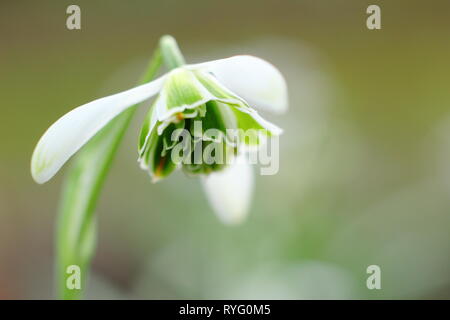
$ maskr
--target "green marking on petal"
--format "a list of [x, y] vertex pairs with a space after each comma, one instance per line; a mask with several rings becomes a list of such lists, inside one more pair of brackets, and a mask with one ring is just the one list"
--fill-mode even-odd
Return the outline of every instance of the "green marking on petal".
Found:
[[[190, 70], [182, 68], [178, 68], [169, 73], [164, 84], [164, 87], [147, 116], [142, 128], [139, 143], [140, 156], [139, 161], [142, 168], [148, 170], [155, 181], [165, 177], [178, 167], [172, 160], [172, 152], [176, 156], [179, 151], [177, 144], [185, 139], [181, 136], [181, 130], [177, 131], [179, 135], [171, 136], [176, 129], [184, 129], [190, 132], [191, 136], [189, 142], [182, 148], [188, 152], [183, 154], [182, 167], [187, 174], [208, 174], [212, 172], [221, 170], [227, 166], [227, 159], [234, 157], [239, 146], [238, 142], [252, 146], [258, 146], [265, 137], [280, 134], [282, 130], [266, 121], [241, 98], [233, 93], [217, 81], [213, 75], [199, 70]], [[231, 129], [239, 129], [234, 133]]]
[[157, 134], [157, 130], [153, 130], [150, 135], [147, 145], [142, 155], [139, 159], [142, 168], [147, 169], [155, 182], [167, 176], [175, 170], [177, 166], [171, 159], [170, 151], [167, 147], [171, 140], [171, 136], [173, 132], [177, 128], [175, 124], [171, 124], [164, 132], [161, 136]]
[[230, 91], [223, 86], [211, 75], [207, 73], [198, 71], [194, 74], [200, 82], [205, 88], [207, 90], [217, 99], [215, 100], [221, 100], [225, 101], [234, 100], [244, 103], [246, 103]]
[[192, 72], [182, 68], [177, 68], [169, 74], [164, 86], [161, 96], [165, 104], [164, 107], [165, 111], [169, 111], [175, 109], [182, 113], [186, 108], [191, 108], [199, 106], [204, 100], [208, 98], [205, 94], [205, 92], [194, 76]]
[[154, 104], [153, 104], [147, 114], [145, 118], [140, 132], [138, 148], [140, 156], [141, 155], [142, 155], [147, 145], [150, 134], [157, 122], [156, 113], [156, 108]]
[[240, 141], [245, 144], [254, 146], [258, 145], [262, 142], [261, 138], [265, 136], [269, 136], [268, 137], [281, 134], [282, 130], [276, 126], [260, 117], [257, 112], [250, 108], [241, 108], [237, 106], [233, 106], [232, 109], [236, 117], [237, 125], [240, 130]]
[[203, 128], [205, 131], [209, 129], [216, 129], [221, 131], [225, 133], [227, 128], [233, 128], [232, 120], [230, 117], [228, 112], [229, 110], [228, 106], [221, 105], [215, 101], [210, 101], [206, 104], [207, 112], [202, 120]]

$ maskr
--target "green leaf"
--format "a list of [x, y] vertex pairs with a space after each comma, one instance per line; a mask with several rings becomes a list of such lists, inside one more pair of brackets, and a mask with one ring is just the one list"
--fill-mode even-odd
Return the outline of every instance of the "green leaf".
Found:
[[[56, 244], [57, 256], [56, 268], [59, 297], [63, 299], [80, 299], [85, 291], [90, 261], [94, 251], [96, 234], [94, 212], [104, 181], [120, 142], [134, 114], [136, 108], [132, 107], [115, 118], [84, 146], [75, 160], [67, 176], [62, 195], [58, 216]], [[70, 290], [66, 286], [67, 277], [66, 270], [69, 265], [78, 265], [81, 269], [81, 278], [82, 284], [80, 290], [74, 289]], [[146, 83], [154, 78], [162, 63], [161, 52], [157, 49], [140, 83]]]

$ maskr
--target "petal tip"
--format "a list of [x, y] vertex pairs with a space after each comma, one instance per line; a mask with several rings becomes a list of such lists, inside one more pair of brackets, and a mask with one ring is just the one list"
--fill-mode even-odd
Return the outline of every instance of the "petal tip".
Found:
[[43, 184], [49, 180], [51, 178], [41, 173], [43, 172], [36, 170], [35, 170], [33, 166], [32, 165], [31, 171], [31, 175], [34, 181], [39, 184]]
[[45, 170], [45, 165], [41, 162], [43, 161], [39, 161], [39, 160], [37, 149], [37, 147], [33, 153], [31, 161], [31, 175], [34, 181], [39, 184], [42, 184], [48, 181], [50, 177], [48, 177], [44, 174]]
[[224, 224], [230, 226], [238, 226], [244, 223], [247, 218], [248, 214], [248, 210], [244, 210], [246, 211], [238, 212], [234, 212], [233, 214], [229, 214], [229, 213], [225, 215], [224, 214], [220, 215], [218, 215], [219, 220]]
[[250, 207], [253, 190], [253, 172], [251, 166], [246, 162], [239, 162], [243, 158], [237, 158], [235, 163], [231, 165], [223, 171], [212, 173], [202, 179], [202, 184], [208, 200], [210, 204], [220, 221], [228, 225], [237, 225], [245, 221], [248, 215]]

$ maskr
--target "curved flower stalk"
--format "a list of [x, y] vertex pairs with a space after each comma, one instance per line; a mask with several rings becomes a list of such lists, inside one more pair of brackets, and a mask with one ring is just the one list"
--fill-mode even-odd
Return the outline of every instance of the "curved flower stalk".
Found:
[[[280, 72], [271, 64], [259, 58], [251, 56], [239, 56], [192, 65], [184, 65], [182, 58], [173, 58], [171, 51], [164, 56], [164, 48], [176, 46], [173, 37], [164, 37], [161, 43], [161, 49], [165, 63], [174, 69], [155, 80], [128, 90], [90, 102], [74, 109], [60, 118], [46, 131], [37, 144], [32, 157], [31, 170], [34, 180], [39, 183], [44, 183], [53, 177], [69, 158], [74, 154], [103, 128], [119, 115], [136, 104], [157, 96], [143, 124], [138, 145], [140, 167], [148, 172], [154, 182], [166, 177], [177, 168], [182, 167], [185, 172], [191, 175], [202, 175], [207, 196], [221, 219], [225, 222], [239, 222], [247, 211], [252, 185], [252, 173], [250, 166], [235, 161], [239, 169], [228, 168], [228, 162], [203, 161], [199, 163], [194, 159], [196, 153], [202, 154], [208, 149], [214, 149], [213, 155], [220, 154], [224, 157], [232, 158], [242, 153], [243, 145], [258, 145], [263, 138], [281, 134], [282, 130], [259, 115], [257, 109], [269, 110], [278, 113], [287, 110], [287, 91], [285, 81]], [[239, 132], [257, 132], [250, 137], [241, 135], [229, 136], [229, 130], [239, 130]], [[187, 142], [185, 138], [184, 133], [188, 133], [192, 136]]]

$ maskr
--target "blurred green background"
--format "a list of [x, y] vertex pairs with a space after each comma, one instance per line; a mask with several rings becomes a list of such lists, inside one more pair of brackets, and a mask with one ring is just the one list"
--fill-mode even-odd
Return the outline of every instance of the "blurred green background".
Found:
[[[258, 176], [250, 216], [242, 226], [232, 227], [221, 224], [208, 205], [198, 180], [177, 173], [155, 185], [137, 165], [137, 138], [145, 108], [140, 110], [127, 134], [104, 188], [97, 212], [99, 232], [97, 253], [89, 280], [89, 298], [163, 298], [220, 299], [225, 298], [309, 299], [450, 298], [450, 89], [450, 1], [285, 1], [273, 0], [233, 1], [122, 1], [102, 0], [94, 1], [2, 1], [0, 5], [0, 86], [1, 90], [0, 163], [0, 299], [54, 298], [53, 263], [53, 236], [58, 199], [64, 171], [42, 187], [33, 182], [28, 168], [32, 150], [47, 127], [68, 110], [91, 100], [132, 87], [162, 34], [175, 35], [189, 63], [242, 54], [253, 54], [273, 62], [286, 76], [290, 93], [290, 111], [287, 115], [266, 117], [286, 130], [281, 139], [280, 172], [273, 176]], [[72, 3], [81, 6], [82, 31], [66, 30], [66, 7]], [[381, 6], [382, 30], [370, 31], [365, 27], [367, 5], [376, 4]], [[366, 289], [366, 267], [373, 264], [380, 265], [382, 290]]]

